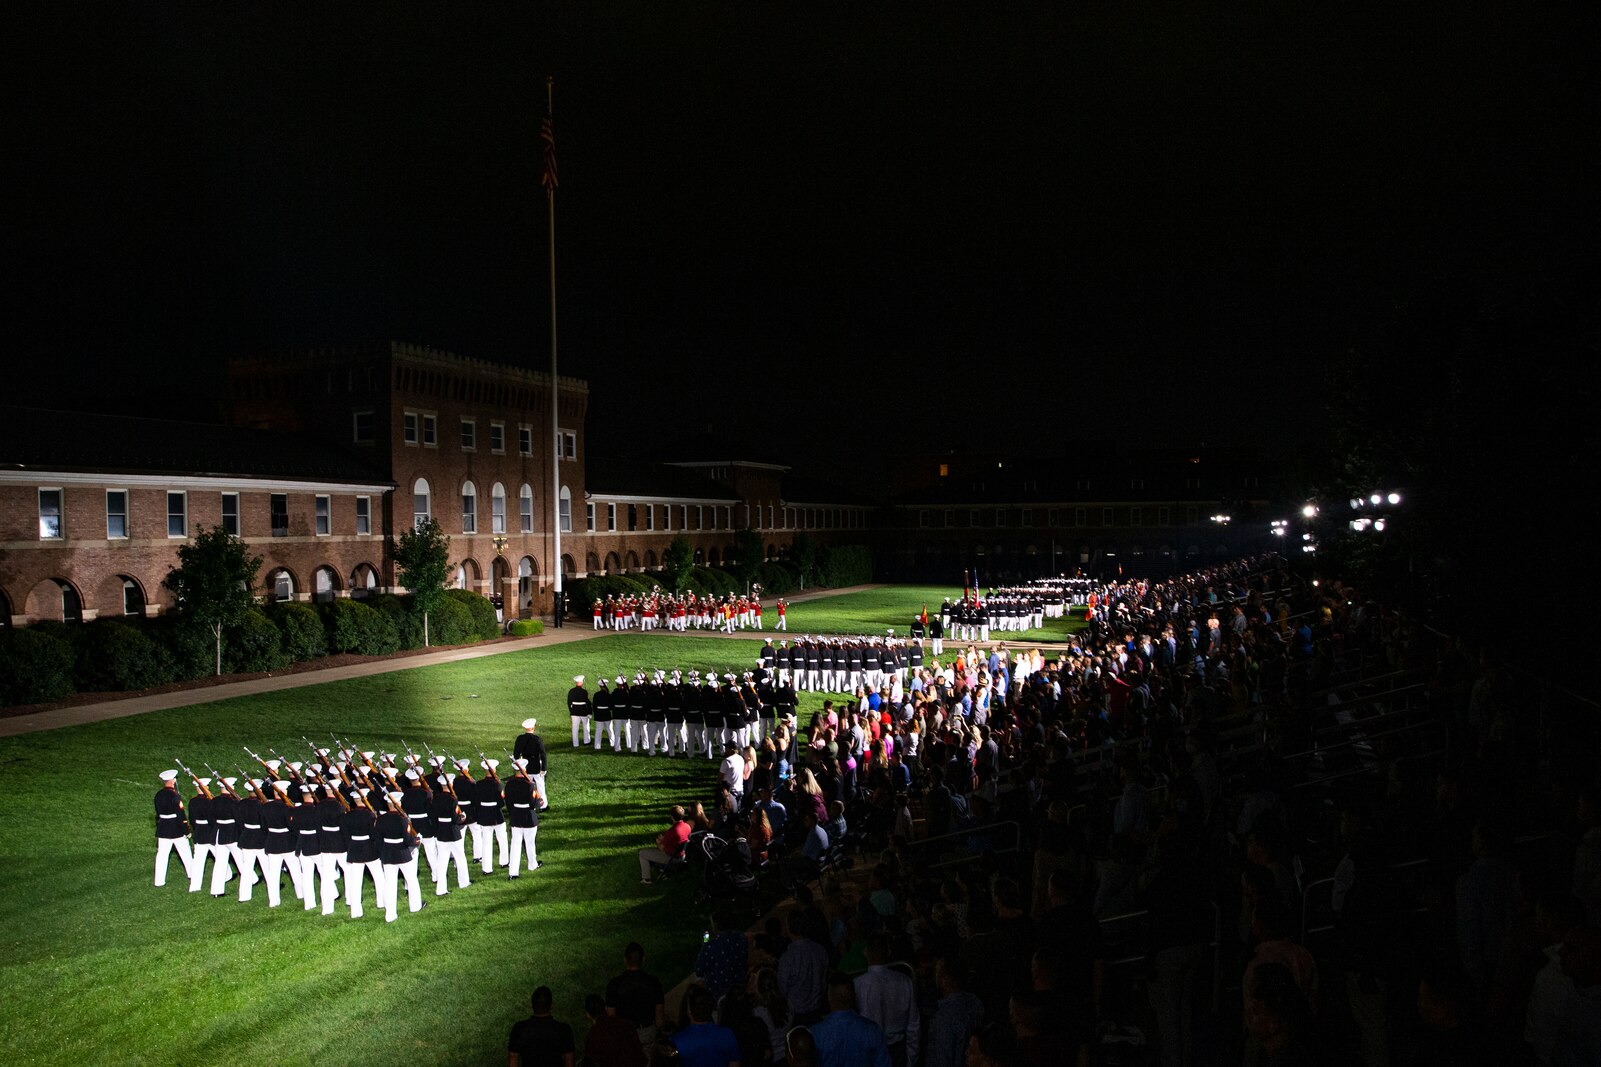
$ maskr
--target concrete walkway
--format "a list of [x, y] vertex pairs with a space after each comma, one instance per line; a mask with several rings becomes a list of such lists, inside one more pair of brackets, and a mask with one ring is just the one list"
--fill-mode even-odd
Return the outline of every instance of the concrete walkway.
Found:
[[[112, 699], [23, 715], [0, 718], [0, 737], [15, 736], [261, 693], [277, 691], [428, 666], [553, 646], [610, 635], [615, 631], [594, 629], [586, 622], [574, 621], [560, 628], [548, 628], [538, 637], [497, 642], [493, 645], [460, 647], [438, 652], [277, 675], [156, 694]], [[878, 584], [812, 591], [784, 598], [792, 604], [881, 588]], [[751, 640], [761, 632], [744, 630], [731, 635], [708, 631], [688, 631], [695, 636]], [[765, 608], [776, 604], [776, 598], [763, 601]], [[668, 637], [667, 630], [655, 632]]]

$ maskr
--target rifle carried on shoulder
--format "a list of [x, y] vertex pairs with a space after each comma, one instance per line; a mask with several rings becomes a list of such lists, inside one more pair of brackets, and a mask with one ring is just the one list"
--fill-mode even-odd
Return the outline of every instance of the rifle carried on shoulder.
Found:
[[205, 762], [204, 765], [208, 772], [219, 785], [224, 794], [231, 797], [236, 800], [240, 799], [234, 788], [228, 785], [225, 778], [208, 763], [210, 762]]
[[181, 771], [191, 779], [199, 793], [209, 800], [214, 799], [210, 791], [193, 771], [183, 764], [181, 760], [175, 760]]

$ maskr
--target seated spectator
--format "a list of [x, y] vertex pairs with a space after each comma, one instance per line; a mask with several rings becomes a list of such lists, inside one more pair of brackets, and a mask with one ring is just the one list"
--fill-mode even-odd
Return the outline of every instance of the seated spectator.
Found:
[[1252, 976], [1257, 969], [1268, 964], [1279, 964], [1290, 974], [1306, 999], [1308, 1010], [1312, 1011], [1317, 1002], [1318, 976], [1316, 964], [1310, 952], [1289, 939], [1289, 916], [1277, 899], [1271, 897], [1258, 903], [1253, 931], [1257, 939], [1255, 955], [1247, 965], [1242, 985], [1248, 1008]]
[[813, 1038], [809, 1029], [803, 1026], [795, 1026], [786, 1034], [787, 1067], [819, 1067], [818, 1052]]
[[829, 977], [827, 984], [827, 999], [829, 1014], [810, 1028], [817, 1048], [819, 1067], [891, 1067], [890, 1054], [882, 1029], [856, 1012], [854, 981], [846, 975], [834, 974]]
[[549, 987], [542, 985], [533, 991], [530, 1000], [531, 1016], [514, 1024], [507, 1045], [509, 1067], [573, 1067], [575, 1046], [572, 1029], [569, 1025], [552, 1019], [553, 995]]
[[1417, 1063], [1453, 1064], [1457, 1067], [1486, 1067], [1507, 1062], [1509, 1058], [1500, 1050], [1495, 1048], [1491, 1033], [1474, 1011], [1474, 995], [1471, 981], [1465, 972], [1453, 964], [1436, 964], [1425, 968], [1419, 982], [1417, 994], [1417, 1012], [1423, 1025], [1417, 1057]]
[[1263, 1062], [1270, 1064], [1316, 1064], [1321, 1062], [1311, 1032], [1311, 1019], [1305, 996], [1288, 969], [1279, 963], [1265, 963], [1247, 977], [1245, 1024], [1246, 1031], [1262, 1051]]
[[844, 810], [844, 804], [837, 800], [829, 803], [829, 818], [825, 828], [828, 835], [829, 847], [833, 849], [839, 849], [844, 847], [848, 831]]
[[784, 883], [791, 884], [807, 881], [816, 876], [829, 850], [830, 845], [827, 832], [817, 820], [814, 812], [807, 810], [802, 814], [803, 833], [797, 852], [784, 858]]
[[636, 1029], [627, 1018], [608, 1013], [605, 999], [597, 994], [589, 994], [585, 1000], [585, 1012], [591, 1024], [585, 1043], [585, 1061], [595, 1067], [646, 1067], [647, 1058]]
[[739, 1042], [733, 1031], [713, 1022], [717, 1001], [716, 997], [703, 986], [693, 986], [685, 993], [689, 1024], [672, 1036], [672, 1044], [677, 1049], [679, 1067], [741, 1067]]
[[[666, 865], [684, 858], [686, 848], [691, 832], [691, 825], [686, 819], [685, 808], [675, 804], [670, 811], [670, 825], [657, 839], [655, 847], [640, 850], [638, 854], [641, 872], [641, 884], [652, 884], [652, 865]], [[696, 809], [701, 808], [697, 802]]]

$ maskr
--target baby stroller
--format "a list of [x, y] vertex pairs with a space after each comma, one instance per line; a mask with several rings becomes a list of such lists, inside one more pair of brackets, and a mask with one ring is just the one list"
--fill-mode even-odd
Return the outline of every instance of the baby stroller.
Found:
[[702, 879], [698, 900], [702, 902], [747, 902], [757, 907], [760, 885], [748, 843], [742, 835], [726, 840], [713, 834], [707, 834], [699, 842]]

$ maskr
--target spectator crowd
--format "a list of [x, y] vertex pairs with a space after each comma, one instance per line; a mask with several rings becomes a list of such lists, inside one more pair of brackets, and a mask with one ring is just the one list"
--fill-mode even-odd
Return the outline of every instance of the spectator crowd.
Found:
[[[723, 744], [716, 792], [708, 802], [674, 808], [656, 846], [639, 854], [644, 883], [683, 869], [697, 874], [713, 915], [680, 1019], [631, 1015], [642, 1052], [690, 1066], [790, 1062], [795, 1067], [933, 1067], [1148, 1062], [1164, 1064], [1601, 1064], [1601, 804], [1593, 745], [1558, 744], [1565, 734], [1530, 711], [1537, 682], [1342, 585], [1299, 582], [1274, 556], [1162, 581], [1124, 581], [1080, 591], [1089, 624], [1064, 650], [971, 645], [879, 679], [878, 687], [775, 715]], [[745, 933], [742, 907], [761, 913], [781, 897], [759, 933]], [[762, 667], [751, 688], [779, 685]]]

